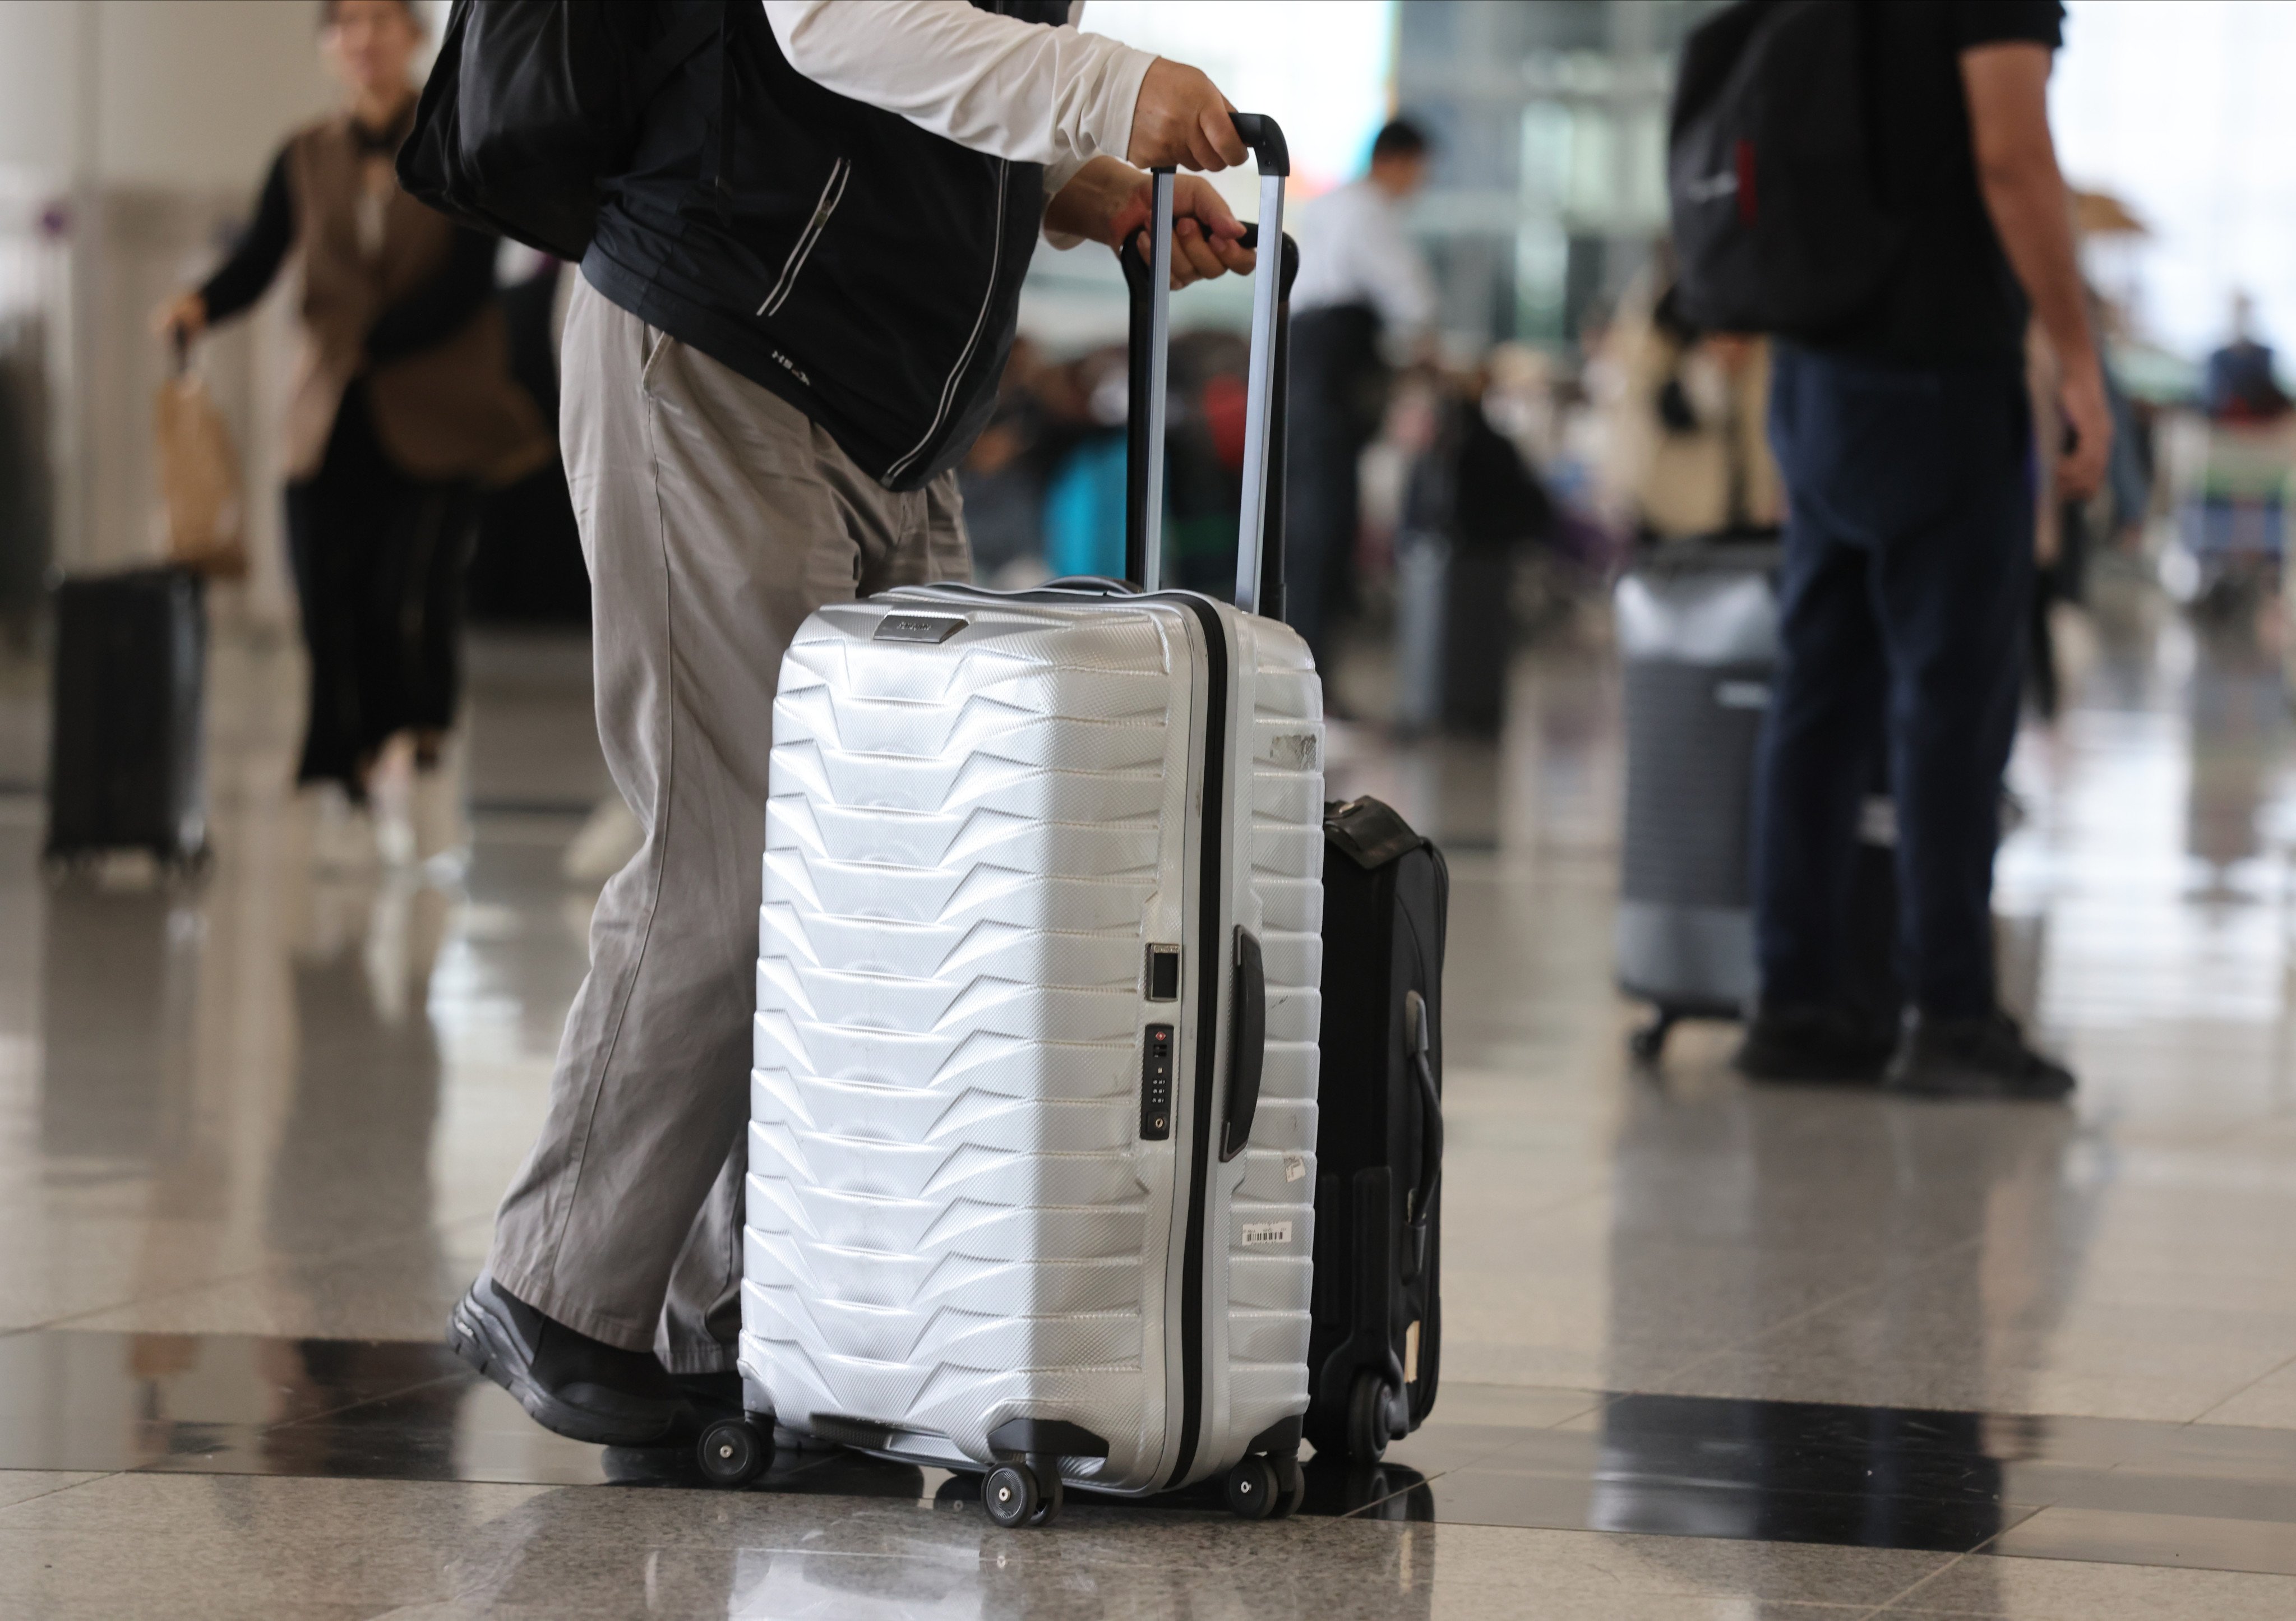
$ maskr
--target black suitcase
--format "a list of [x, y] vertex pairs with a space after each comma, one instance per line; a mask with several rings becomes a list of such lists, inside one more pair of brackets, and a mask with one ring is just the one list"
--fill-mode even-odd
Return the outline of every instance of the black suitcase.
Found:
[[1439, 1240], [1441, 981], [1448, 881], [1441, 853], [1382, 802], [1365, 798], [1326, 806], [1323, 978], [1309, 1408], [1305, 1429], [1319, 1457], [1368, 1464], [1425, 1419], [1435, 1401], [1440, 1344]]
[[1397, 553], [1397, 725], [1407, 733], [1446, 731], [1491, 738], [1503, 729], [1506, 683], [1514, 631], [1510, 599], [1515, 563], [1513, 552], [1463, 545], [1439, 532], [1414, 530], [1400, 536]]
[[207, 853], [202, 763], [202, 696], [206, 639], [201, 577], [188, 569], [167, 567], [63, 581], [56, 592], [56, 626], [45, 857], [53, 864], [113, 850], [144, 848], [171, 866], [194, 866]]
[[1473, 735], [1495, 736], [1503, 727], [1509, 659], [1515, 630], [1511, 600], [1517, 557], [1524, 547], [1550, 535], [1556, 517], [1550, 497], [1516, 447], [1492, 427], [1477, 400], [1454, 397], [1441, 405], [1435, 441], [1415, 463], [1407, 486], [1396, 561], [1398, 724], [1407, 731], [1446, 729]]

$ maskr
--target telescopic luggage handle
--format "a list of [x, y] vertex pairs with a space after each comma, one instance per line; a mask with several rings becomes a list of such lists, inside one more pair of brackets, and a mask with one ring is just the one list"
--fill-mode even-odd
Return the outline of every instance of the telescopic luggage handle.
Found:
[[[1263, 260], [1254, 274], [1251, 344], [1248, 372], [1242, 503], [1239, 517], [1236, 605], [1279, 619], [1283, 613], [1283, 503], [1289, 296], [1298, 268], [1297, 243], [1281, 232], [1289, 152], [1279, 126], [1266, 115], [1235, 113], [1231, 119], [1260, 166], [1261, 219], [1246, 226], [1242, 245], [1256, 250], [1265, 231], [1277, 232], [1282, 245], [1274, 266]], [[1167, 402], [1174, 170], [1152, 170], [1152, 258], [1144, 265], [1128, 242], [1116, 249], [1129, 290], [1126, 577], [1151, 592], [1160, 588], [1160, 536]]]

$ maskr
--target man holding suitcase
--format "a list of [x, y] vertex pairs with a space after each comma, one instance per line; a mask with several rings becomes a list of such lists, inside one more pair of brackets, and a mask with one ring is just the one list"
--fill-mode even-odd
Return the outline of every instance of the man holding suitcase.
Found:
[[[896, 0], [867, 7], [767, 0], [730, 8], [719, 47], [695, 54], [647, 109], [629, 168], [611, 184], [566, 323], [562, 438], [593, 586], [600, 736], [617, 784], [647, 832], [644, 848], [603, 890], [591, 929], [591, 968], [569, 1017], [542, 1134], [500, 1209], [488, 1268], [454, 1311], [450, 1339], [547, 1428], [580, 1440], [640, 1446], [668, 1437], [694, 1404], [735, 1406], [744, 1128], [772, 705], [784, 648], [819, 604], [970, 572], [953, 470], [988, 419], [1015, 325], [1021, 280], [1039, 230], [1057, 244], [1131, 242], [1148, 219], [1147, 166], [1220, 169], [1246, 157], [1223, 96], [1201, 72], [1078, 30], [1061, 0]], [[1175, 282], [1251, 269], [1240, 225], [1205, 182], [1185, 176], [1176, 187]]]
[[[1759, 771], [1755, 887], [1761, 1002], [1737, 1062], [1758, 1079], [1872, 1079], [1915, 1094], [2054, 1099], [2072, 1090], [2070, 1072], [2031, 1050], [1995, 999], [1989, 903], [2000, 787], [2017, 718], [2023, 643], [2034, 574], [2033, 442], [2022, 358], [2030, 311], [2062, 363], [2062, 410], [2076, 438], [2059, 463], [2059, 490], [2078, 498], [2098, 485], [2112, 432], [2047, 121], [2046, 88], [2063, 12], [2054, 0], [1879, 0], [1863, 12], [1873, 35], [1866, 60], [1881, 190], [1906, 219], [1906, 247], [1874, 306], [1824, 345], [1779, 342], [1774, 362], [1770, 430], [1791, 500], [1781, 590], [1782, 656]], [[1859, 809], [1876, 763], [1876, 717], [1886, 712], [1887, 767], [1898, 813], [1900, 962], [1910, 1012], [1894, 1052], [1843, 1007], [1849, 905]]]

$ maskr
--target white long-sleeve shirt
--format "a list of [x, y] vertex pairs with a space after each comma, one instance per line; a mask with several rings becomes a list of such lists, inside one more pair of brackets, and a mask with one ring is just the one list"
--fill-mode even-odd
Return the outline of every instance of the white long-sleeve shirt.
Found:
[[1295, 315], [1315, 307], [1357, 304], [1372, 306], [1380, 315], [1389, 342], [1406, 341], [1428, 331], [1437, 313], [1433, 282], [1423, 255], [1406, 233], [1399, 209], [1376, 184], [1365, 177], [1309, 202], [1301, 209], [1299, 225], [1300, 266], [1290, 304]]
[[828, 90], [879, 107], [972, 151], [1045, 166], [1048, 197], [1095, 155], [1126, 155], [1138, 90], [1154, 55], [1077, 29], [1082, 0], [1071, 0], [1067, 25], [1051, 29], [989, 12], [956, 0], [760, 0], [776, 40], [792, 68]]

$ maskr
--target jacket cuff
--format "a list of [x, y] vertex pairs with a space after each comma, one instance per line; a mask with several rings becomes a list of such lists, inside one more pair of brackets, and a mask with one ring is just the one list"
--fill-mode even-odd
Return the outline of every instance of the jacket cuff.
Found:
[[1158, 59], [1154, 53], [1119, 45], [1103, 69], [1107, 77], [1102, 93], [1096, 97], [1081, 146], [1090, 155], [1109, 155], [1122, 160], [1128, 160], [1132, 129], [1141, 87], [1150, 66]]

